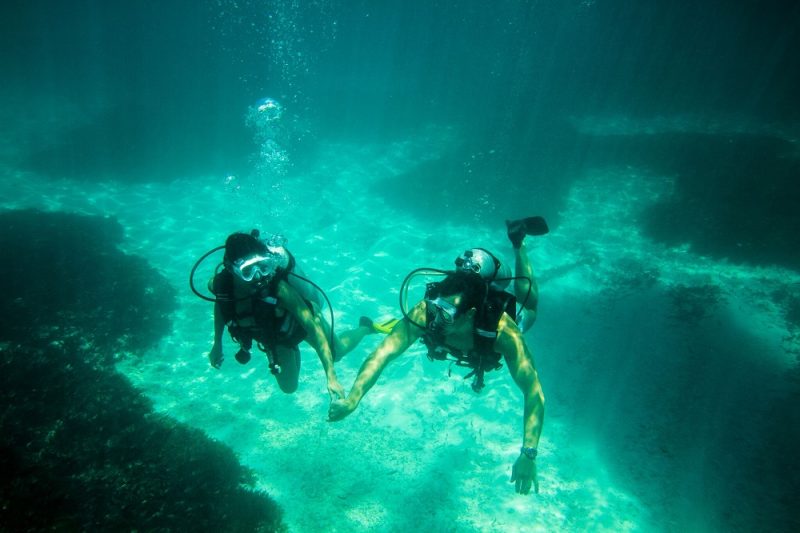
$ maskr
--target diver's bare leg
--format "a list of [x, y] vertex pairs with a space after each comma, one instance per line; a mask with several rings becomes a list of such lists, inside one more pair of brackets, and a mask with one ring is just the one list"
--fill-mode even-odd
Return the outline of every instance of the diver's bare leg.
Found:
[[514, 248], [515, 260], [515, 273], [516, 279], [514, 285], [517, 302], [526, 310], [527, 320], [530, 321], [530, 326], [535, 321], [537, 313], [539, 296], [538, 286], [532, 266], [526, 250], [524, 241], [519, 248]]
[[[338, 361], [358, 345], [363, 339], [367, 335], [374, 333], [373, 328], [361, 325], [353, 329], [344, 332], [338, 335], [334, 334], [333, 339], [334, 343], [333, 347], [334, 351], [334, 362]], [[330, 326], [325, 320], [318, 317], [326, 334], [330, 342]]]
[[280, 388], [284, 393], [291, 394], [297, 391], [300, 367], [300, 352], [298, 347], [282, 346], [278, 345], [275, 349], [275, 359], [280, 368], [280, 372], [275, 376]]

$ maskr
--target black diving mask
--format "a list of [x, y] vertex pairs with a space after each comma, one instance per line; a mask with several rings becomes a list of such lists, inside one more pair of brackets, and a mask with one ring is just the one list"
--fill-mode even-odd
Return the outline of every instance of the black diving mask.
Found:
[[427, 306], [432, 306], [434, 317], [433, 321], [428, 326], [435, 332], [441, 332], [443, 328], [447, 327], [452, 325], [457, 317], [458, 313], [457, 307], [448, 301], [440, 297], [436, 297], [438, 298], [425, 300]]

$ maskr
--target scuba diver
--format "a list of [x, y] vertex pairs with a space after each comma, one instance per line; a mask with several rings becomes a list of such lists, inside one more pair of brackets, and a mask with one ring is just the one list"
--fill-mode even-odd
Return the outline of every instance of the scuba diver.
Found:
[[[526, 235], [543, 235], [549, 231], [543, 217], [531, 217], [507, 222], [507, 233], [517, 256], [517, 272], [527, 276], [503, 277], [508, 270], [493, 254], [482, 248], [467, 250], [455, 260], [455, 271], [422, 268], [412, 271], [404, 280], [400, 290], [400, 305], [404, 319], [396, 324], [391, 332], [363, 363], [348, 396], [330, 402], [329, 421], [339, 421], [354, 411], [365, 394], [372, 388], [387, 365], [402, 354], [419, 338], [427, 346], [429, 360], [447, 360], [450, 355], [455, 365], [471, 368], [466, 377], [473, 377], [472, 388], [479, 393], [484, 386], [484, 372], [501, 368], [503, 360], [524, 398], [522, 447], [512, 469], [512, 478], [517, 493], [528, 494], [533, 485], [535, 493], [539, 490], [535, 462], [544, 414], [544, 396], [532, 355], [526, 344], [521, 328], [517, 324], [516, 298], [522, 298], [521, 312], [535, 318], [538, 301], [538, 292], [528, 260], [520, 265], [519, 256], [524, 253], [523, 242]], [[408, 311], [405, 301], [409, 282], [415, 275], [444, 275], [444, 280], [428, 283], [424, 298]], [[505, 291], [511, 281], [515, 282], [516, 295]]]
[[[299, 343], [306, 341], [315, 349], [325, 371], [328, 391], [332, 399], [344, 397], [344, 391], [335, 373], [334, 363], [350, 351], [368, 334], [388, 331], [392, 323], [376, 324], [366, 317], [361, 317], [358, 327], [337, 336], [333, 331], [333, 312], [330, 310], [330, 326], [322, 315], [322, 296], [327, 297], [319, 287], [304, 276], [294, 257], [285, 247], [285, 239], [279, 236], [261, 240], [257, 229], [249, 233], [234, 233], [227, 238], [225, 245], [213, 249], [200, 258], [191, 271], [190, 286], [199, 297], [214, 302], [214, 339], [208, 358], [212, 367], [219, 369], [223, 361], [222, 336], [226, 327], [240, 348], [235, 357], [240, 364], [247, 364], [251, 358], [251, 352], [254, 342], [267, 356], [270, 369], [282, 391], [290, 395], [297, 390], [300, 365]], [[207, 297], [196, 290], [193, 281], [195, 270], [206, 257], [223, 247], [225, 251], [223, 260], [207, 287], [214, 297]]]

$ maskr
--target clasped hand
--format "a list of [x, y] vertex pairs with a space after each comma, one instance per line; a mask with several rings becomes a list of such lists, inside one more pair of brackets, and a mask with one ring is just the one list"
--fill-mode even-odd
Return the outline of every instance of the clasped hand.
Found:
[[338, 421], [343, 419], [355, 410], [356, 404], [344, 396], [340, 398], [332, 401], [329, 407], [328, 421]]
[[345, 392], [343, 386], [339, 382], [337, 378], [333, 377], [328, 379], [328, 384], [327, 386], [331, 401], [336, 401], [341, 399], [345, 397]]

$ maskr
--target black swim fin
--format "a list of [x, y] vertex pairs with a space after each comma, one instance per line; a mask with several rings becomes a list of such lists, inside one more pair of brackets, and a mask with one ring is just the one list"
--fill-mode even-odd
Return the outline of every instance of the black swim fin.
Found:
[[526, 235], [539, 236], [549, 233], [549, 228], [544, 218], [540, 216], [534, 216], [522, 219], [506, 221], [508, 236], [511, 241], [514, 248], [519, 248], [523, 240]]
[[544, 218], [540, 216], [535, 216], [522, 219], [522, 221], [525, 227], [526, 234], [532, 236], [539, 236], [547, 234], [549, 232], [549, 228]]

